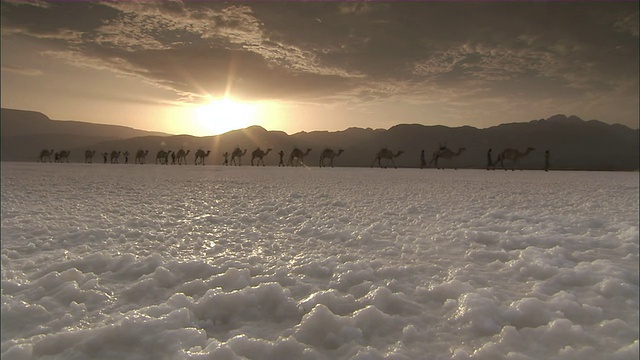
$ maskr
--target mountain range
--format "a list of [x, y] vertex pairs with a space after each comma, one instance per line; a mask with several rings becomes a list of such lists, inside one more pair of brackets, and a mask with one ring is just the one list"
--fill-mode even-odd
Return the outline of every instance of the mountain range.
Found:
[[394, 161], [398, 167], [420, 167], [420, 152], [424, 150], [428, 161], [441, 144], [455, 151], [462, 147], [466, 149], [461, 155], [449, 160], [440, 160], [441, 165], [458, 168], [485, 168], [488, 149], [492, 149], [494, 157], [507, 147], [524, 152], [529, 146], [536, 149], [520, 160], [520, 167], [530, 169], [543, 169], [545, 151], [549, 150], [552, 169], [578, 170], [639, 170], [639, 130], [616, 124], [611, 125], [597, 120], [585, 121], [575, 116], [555, 115], [546, 119], [532, 120], [528, 122], [509, 123], [482, 129], [469, 126], [457, 127], [399, 124], [388, 129], [354, 128], [334, 132], [324, 131], [301, 132], [290, 135], [280, 131], [269, 131], [257, 125], [214, 136], [200, 137], [145, 131], [122, 126], [53, 120], [38, 112], [2, 108], [0, 116], [1, 132], [1, 161], [37, 161], [41, 149], [70, 150], [69, 162], [84, 162], [84, 154], [87, 149], [95, 150], [94, 163], [102, 163], [101, 153], [115, 150], [135, 154], [138, 149], [150, 150], [146, 163], [154, 163], [158, 150], [189, 150], [188, 163], [193, 165], [193, 156], [197, 149], [212, 151], [205, 161], [207, 165], [222, 165], [224, 152], [232, 152], [235, 147], [248, 150], [243, 159], [243, 165], [250, 165], [252, 151], [258, 147], [264, 150], [273, 149], [264, 159], [267, 166], [279, 164], [278, 151], [285, 151], [285, 162], [293, 148], [311, 151], [305, 159], [307, 166], [318, 166], [320, 154], [324, 148], [345, 150], [334, 162], [335, 166], [370, 167], [381, 148], [405, 152]]

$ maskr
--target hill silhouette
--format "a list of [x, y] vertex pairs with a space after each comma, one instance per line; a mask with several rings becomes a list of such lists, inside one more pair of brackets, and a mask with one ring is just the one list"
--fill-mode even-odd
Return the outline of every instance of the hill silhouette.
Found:
[[[2, 161], [34, 161], [40, 150], [34, 151], [35, 144], [42, 149], [75, 149], [84, 148], [105, 141], [125, 139], [142, 136], [169, 136], [165, 133], [140, 130], [125, 126], [98, 124], [76, 121], [68, 121], [52, 120], [42, 113], [31, 111], [2, 108], [0, 113]], [[84, 150], [82, 150], [82, 158], [78, 157], [80, 153], [73, 154], [69, 161], [84, 161]]]
[[[211, 154], [206, 160], [207, 165], [223, 163], [222, 152], [232, 152], [237, 146], [248, 151], [241, 163], [249, 166], [252, 151], [258, 147], [274, 149], [264, 160], [267, 165], [277, 166], [279, 158], [276, 152], [285, 151], [285, 161], [293, 148], [313, 149], [305, 161], [308, 166], [318, 166], [320, 154], [326, 147], [346, 150], [335, 161], [335, 166], [370, 167], [378, 150], [385, 147], [394, 151], [403, 150], [404, 154], [395, 160], [398, 167], [420, 167], [420, 150], [425, 150], [428, 162], [441, 143], [455, 151], [460, 147], [467, 148], [464, 154], [451, 160], [440, 160], [441, 165], [459, 168], [485, 168], [487, 149], [493, 149], [494, 158], [504, 148], [514, 148], [524, 151], [528, 146], [537, 149], [521, 160], [521, 167], [531, 169], [543, 169], [545, 149], [550, 151], [552, 168], [583, 170], [637, 170], [639, 161], [639, 131], [617, 124], [611, 125], [595, 120], [585, 121], [575, 116], [555, 115], [549, 118], [517, 123], [510, 123], [482, 129], [469, 126], [457, 127], [399, 124], [388, 129], [354, 128], [334, 132], [324, 131], [301, 132], [289, 135], [281, 131], [269, 131], [257, 125], [215, 136], [200, 137], [149, 132], [120, 126], [91, 124], [77, 121], [61, 121], [51, 120], [43, 114], [29, 111], [2, 109], [2, 161], [36, 161], [41, 149], [71, 150], [70, 162], [83, 162], [85, 149], [96, 150], [98, 154], [114, 150], [131, 152], [130, 163], [138, 149], [149, 150], [146, 163], [153, 163], [158, 150], [189, 150], [188, 163], [193, 164], [193, 155], [197, 149], [211, 150]], [[102, 162], [97, 154], [93, 161]]]

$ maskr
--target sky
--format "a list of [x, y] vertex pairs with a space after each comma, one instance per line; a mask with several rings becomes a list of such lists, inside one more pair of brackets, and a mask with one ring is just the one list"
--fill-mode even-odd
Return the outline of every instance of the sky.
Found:
[[638, 1], [616, 2], [374, 2], [212, 2], [206, 1], [88, 2], [1, 1], [1, 107], [43, 112], [52, 119], [124, 125], [140, 129], [203, 136], [254, 125], [290, 133], [320, 130], [338, 131], [353, 127], [387, 128], [402, 123], [485, 128], [509, 122], [521, 122], [563, 114], [639, 128], [639, 10]]

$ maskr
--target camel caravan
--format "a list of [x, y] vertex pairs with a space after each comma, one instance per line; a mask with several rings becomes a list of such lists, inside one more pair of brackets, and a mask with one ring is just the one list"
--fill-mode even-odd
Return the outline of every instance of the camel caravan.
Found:
[[[457, 170], [456, 159], [464, 154], [468, 150], [464, 147], [449, 149], [446, 144], [439, 144], [438, 149], [432, 153], [428, 163], [425, 150], [421, 150], [419, 168], [433, 168], [441, 170], [448, 168]], [[499, 168], [507, 170], [523, 169], [519, 166], [520, 161], [534, 151], [531, 146], [522, 151], [508, 147], [502, 151], [494, 158], [492, 149], [488, 149], [486, 156], [486, 170], [492, 170]], [[188, 156], [192, 151], [181, 149], [176, 151], [160, 149], [156, 154], [155, 165], [188, 165]], [[278, 166], [288, 166], [292, 167], [307, 166], [304, 159], [309, 157], [313, 149], [308, 148], [304, 151], [297, 147], [290, 151], [285, 165], [286, 152], [280, 150], [277, 154], [280, 158]], [[404, 154], [403, 150], [394, 151], [385, 147], [381, 149], [375, 154], [371, 167], [377, 166], [381, 168], [397, 167], [394, 160]], [[43, 149], [38, 156], [38, 162], [45, 162], [68, 163], [71, 151], [63, 150], [56, 152], [52, 149]], [[248, 149], [237, 146], [230, 152], [225, 152], [221, 154], [224, 160], [220, 165], [231, 166], [242, 166], [242, 158], [247, 154]], [[99, 153], [104, 164], [129, 164], [129, 151], [114, 151]], [[334, 167], [334, 161], [344, 153], [344, 149], [337, 149], [325, 148], [319, 155], [318, 167]], [[272, 148], [262, 149], [258, 147], [251, 152], [251, 166], [265, 166], [265, 159], [273, 150]], [[194, 165], [205, 165], [205, 160], [211, 154], [211, 150], [198, 149], [194, 153]], [[149, 150], [138, 149], [135, 155], [134, 164], [146, 164]], [[84, 163], [92, 164], [97, 152], [93, 150], [87, 149], [84, 155]], [[544, 170], [548, 172], [550, 155], [548, 149], [544, 154]]]

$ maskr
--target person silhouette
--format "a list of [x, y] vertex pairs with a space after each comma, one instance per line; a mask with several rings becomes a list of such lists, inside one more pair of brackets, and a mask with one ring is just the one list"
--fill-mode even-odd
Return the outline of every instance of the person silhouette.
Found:
[[546, 150], [545, 153], [545, 171], [549, 171], [550, 163], [550, 154], [549, 150]]
[[494, 164], [492, 158], [492, 149], [490, 148], [487, 152], [487, 170], [494, 168]]
[[107, 162], [107, 158], [108, 154], [109, 153], [105, 152], [103, 153], [102, 153], [104, 161], [104, 164], [108, 163]]
[[425, 150], [421, 150], [420, 163], [420, 169], [422, 169], [427, 166], [426, 165]]
[[227, 152], [225, 152], [221, 155], [225, 158], [224, 159], [223, 165], [228, 166], [229, 160], [228, 162], [229, 153]]
[[283, 160], [284, 152], [281, 150], [278, 154], [280, 157], [279, 165], [277, 166], [281, 167], [279, 166], [285, 167], [284, 161]]
[[176, 163], [176, 154], [175, 152], [171, 152], [172, 163], [170, 164], [175, 165]]

